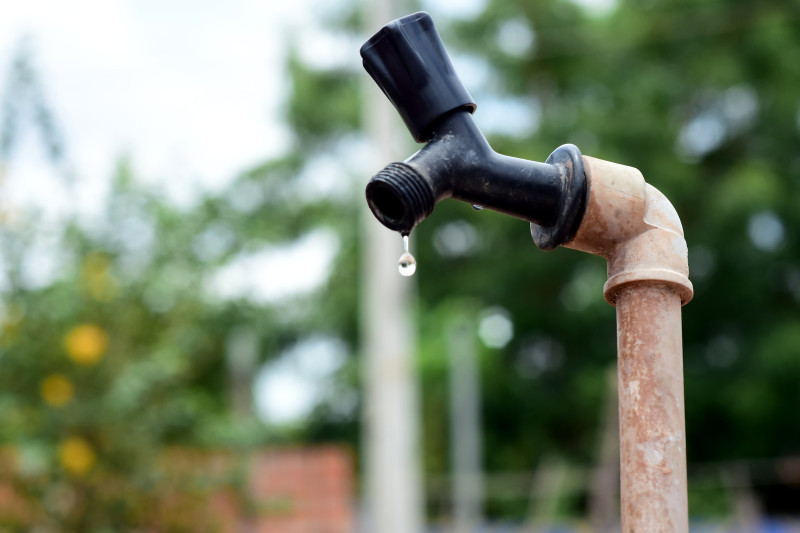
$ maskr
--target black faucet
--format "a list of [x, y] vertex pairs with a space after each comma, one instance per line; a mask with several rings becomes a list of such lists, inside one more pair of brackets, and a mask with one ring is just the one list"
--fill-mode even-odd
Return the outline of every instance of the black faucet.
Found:
[[550, 250], [570, 240], [579, 226], [585, 209], [587, 189], [582, 156], [575, 145], [564, 145], [555, 150], [543, 164], [498, 154], [492, 149], [471, 117], [477, 106], [458, 78], [431, 18], [426, 12], [420, 12], [389, 22], [360, 48], [364, 67], [396, 108], [416, 141], [427, 145], [403, 162], [391, 163], [372, 178], [366, 188], [367, 202], [375, 217], [389, 229], [407, 234], [431, 213], [436, 203], [449, 197], [504, 213], [530, 222], [533, 239], [541, 249]]

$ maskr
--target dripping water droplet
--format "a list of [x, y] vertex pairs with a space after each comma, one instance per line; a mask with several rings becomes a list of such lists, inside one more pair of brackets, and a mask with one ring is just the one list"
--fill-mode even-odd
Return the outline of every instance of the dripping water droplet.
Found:
[[398, 262], [398, 269], [401, 275], [408, 277], [413, 275], [416, 270], [416, 261], [414, 257], [409, 253], [404, 253], [400, 258]]
[[403, 238], [403, 252], [398, 261], [398, 269], [401, 275], [408, 277], [413, 275], [416, 271], [417, 265], [415, 258], [409, 253], [409, 237], [407, 234], [402, 236]]
[[472, 208], [477, 211], [481, 211], [485, 208], [481, 205], [477, 204], [472, 204]]

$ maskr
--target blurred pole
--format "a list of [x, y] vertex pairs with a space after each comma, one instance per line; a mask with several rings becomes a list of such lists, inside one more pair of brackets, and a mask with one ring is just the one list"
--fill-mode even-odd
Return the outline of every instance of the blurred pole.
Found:
[[567, 464], [562, 458], [556, 455], [549, 455], [541, 459], [533, 475], [529, 504], [528, 516], [526, 521], [529, 525], [531, 531], [549, 531], [551, 526], [556, 522], [564, 498], [573, 490], [571, 486], [571, 473]]
[[722, 476], [724, 483], [728, 488], [729, 497], [732, 501], [734, 514], [734, 526], [731, 533], [746, 533], [760, 531], [762, 526], [761, 508], [758, 498], [754, 492], [750, 473], [745, 464], [734, 464], [723, 469]]
[[[401, 236], [380, 225], [363, 203], [364, 254], [362, 260], [362, 324], [364, 355], [363, 379], [364, 389], [363, 406], [365, 465], [365, 531], [379, 533], [420, 533], [423, 529], [423, 496], [418, 446], [419, 436], [418, 395], [413, 356], [416, 341], [410, 315], [410, 303], [415, 285], [412, 278], [401, 277], [397, 268], [397, 261], [402, 251]], [[365, 82], [363, 115], [366, 132], [374, 147], [372, 165], [376, 171], [397, 158], [398, 150], [394, 150], [398, 120], [394, 110], [378, 88], [363, 74]], [[371, 0], [365, 4], [366, 32], [370, 35], [395, 17], [391, 0]]]
[[474, 533], [480, 527], [482, 519], [483, 485], [481, 460], [480, 411], [480, 389], [474, 329], [468, 321], [461, 321], [450, 333], [449, 345], [450, 413], [451, 427], [450, 436], [452, 467], [453, 529], [454, 533]]
[[599, 437], [599, 451], [596, 466], [592, 475], [589, 496], [589, 520], [592, 530], [597, 533], [604, 533], [620, 530], [620, 524], [618, 498], [620, 460], [619, 449], [619, 428], [618, 391], [616, 370], [615, 365], [608, 370], [606, 378], [606, 390], [601, 425], [601, 433]]
[[229, 334], [225, 342], [226, 363], [228, 375], [229, 404], [232, 412], [239, 418], [246, 418], [253, 414], [253, 378], [257, 372], [258, 358], [258, 338], [253, 330], [241, 326], [233, 329]]

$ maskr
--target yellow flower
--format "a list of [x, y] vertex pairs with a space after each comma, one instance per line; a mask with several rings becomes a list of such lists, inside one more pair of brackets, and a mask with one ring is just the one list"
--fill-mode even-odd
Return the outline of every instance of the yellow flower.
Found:
[[40, 391], [45, 402], [54, 407], [60, 407], [68, 403], [74, 397], [74, 387], [70, 380], [64, 376], [59, 374], [52, 374], [43, 379], [40, 384]]
[[84, 439], [80, 437], [71, 437], [61, 442], [59, 449], [59, 458], [61, 466], [69, 473], [75, 475], [83, 475], [89, 471], [96, 461], [96, 455], [90, 444]]
[[71, 329], [66, 335], [64, 340], [65, 348], [69, 357], [76, 363], [84, 365], [94, 365], [102, 358], [108, 347], [109, 338], [107, 332], [102, 328], [94, 324], [82, 324]]

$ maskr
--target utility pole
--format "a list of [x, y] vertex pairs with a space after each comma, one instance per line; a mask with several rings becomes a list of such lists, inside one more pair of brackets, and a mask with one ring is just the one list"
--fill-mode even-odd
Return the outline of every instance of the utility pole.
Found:
[[[423, 529], [423, 496], [419, 446], [418, 390], [413, 359], [416, 343], [416, 338], [410, 311], [414, 287], [413, 278], [403, 278], [398, 272], [397, 261], [402, 251], [401, 236], [378, 224], [364, 205], [362, 223], [364, 241], [362, 267], [363, 282], [361, 316], [363, 356], [363, 442], [365, 453], [365, 531], [379, 533], [420, 533]], [[364, 126], [373, 147], [371, 154], [376, 170], [385, 160], [397, 159], [395, 117], [394, 111], [381, 93], [364, 78]], [[367, 31], [372, 33], [395, 17], [392, 0], [372, 0], [365, 3]]]

